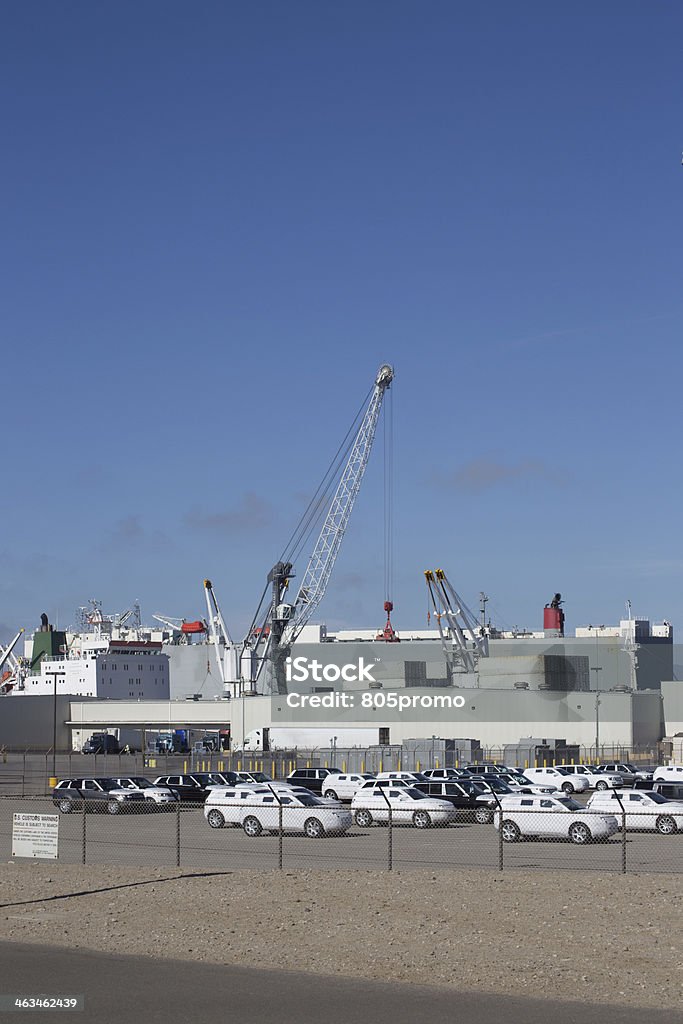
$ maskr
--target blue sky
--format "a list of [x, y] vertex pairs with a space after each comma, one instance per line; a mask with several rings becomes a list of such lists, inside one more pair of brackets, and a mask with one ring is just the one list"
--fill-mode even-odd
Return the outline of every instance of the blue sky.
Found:
[[[143, 613], [194, 618], [204, 613], [202, 579], [210, 575], [235, 635], [247, 626], [266, 577], [382, 362], [394, 363], [395, 525], [394, 599], [399, 629], [427, 623], [423, 569], [442, 565], [470, 605], [484, 589], [498, 623], [541, 628], [543, 605], [557, 589], [565, 595], [568, 625], [617, 622], [630, 598], [635, 612], [683, 626], [680, 471], [677, 463], [681, 361], [680, 225], [683, 202], [680, 44], [683, 8], [670, 3], [399, 2], [139, 2], [110, 5], [77, 2], [4, 5], [0, 73], [4, 105], [2, 220], [4, 486], [0, 562], [0, 636], [36, 624], [43, 609], [62, 626], [93, 596], [114, 612], [140, 599]], [[378, 444], [320, 615], [332, 625], [381, 625], [383, 600], [382, 453]]]

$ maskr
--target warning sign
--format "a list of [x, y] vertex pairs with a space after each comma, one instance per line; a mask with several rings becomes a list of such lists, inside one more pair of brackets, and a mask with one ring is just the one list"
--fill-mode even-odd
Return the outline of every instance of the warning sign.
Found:
[[20, 812], [13, 814], [12, 857], [58, 859], [58, 843], [59, 815]]

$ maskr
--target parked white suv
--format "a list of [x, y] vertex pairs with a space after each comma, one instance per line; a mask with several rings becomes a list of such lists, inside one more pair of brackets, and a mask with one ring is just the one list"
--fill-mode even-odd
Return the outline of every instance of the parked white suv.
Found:
[[571, 776], [580, 776], [586, 779], [590, 788], [600, 791], [623, 787], [623, 780], [620, 774], [610, 774], [601, 772], [597, 772], [584, 765], [570, 765], [564, 764], [555, 766], [562, 769]]
[[658, 767], [654, 770], [653, 777], [653, 781], [657, 781], [678, 782], [683, 783], [683, 765], [669, 764], [671, 765]]
[[562, 790], [567, 794], [578, 793], [584, 793], [589, 787], [588, 780], [577, 774], [571, 775], [564, 770], [556, 767], [545, 767], [543, 768], [532, 768], [526, 769], [524, 774], [529, 780], [543, 784], [551, 784]]
[[501, 774], [497, 776], [502, 781], [515, 793], [520, 792], [531, 793], [541, 795], [557, 794], [559, 790], [557, 786], [549, 783], [545, 784], [534, 782], [525, 775], [513, 774]]
[[226, 825], [241, 826], [248, 836], [257, 838], [264, 830], [277, 833], [281, 814], [283, 831], [305, 834], [308, 838], [318, 838], [328, 834], [341, 834], [349, 828], [353, 820], [350, 812], [338, 805], [332, 805], [306, 790], [283, 789], [239, 786], [211, 790], [204, 804], [204, 814], [211, 828], [218, 829]]
[[165, 786], [156, 786], [144, 777], [135, 777], [122, 777], [114, 778], [113, 781], [123, 790], [141, 793], [146, 801], [161, 805], [170, 805], [175, 806], [178, 802], [178, 797], [171, 789]]
[[645, 769], [641, 769], [630, 763], [626, 762], [613, 762], [609, 763], [602, 763], [597, 766], [596, 770], [602, 773], [613, 774], [619, 774], [625, 785], [633, 785], [636, 780], [648, 781], [652, 781], [653, 777], [653, 772]]
[[404, 780], [410, 785], [414, 782], [418, 781], [423, 782], [428, 781], [427, 777], [420, 772], [400, 771], [383, 771], [376, 774], [377, 780]]
[[607, 811], [616, 815], [620, 827], [622, 823], [622, 805], [626, 816], [626, 829], [647, 830], [654, 830], [664, 835], [673, 834], [683, 829], [683, 801], [668, 800], [655, 791], [629, 790], [622, 794], [603, 792], [594, 794], [588, 802], [587, 807], [592, 810]]
[[391, 807], [391, 815], [393, 824], [411, 824], [418, 828], [428, 828], [434, 825], [446, 825], [457, 820], [457, 812], [453, 804], [447, 801], [426, 795], [418, 790], [405, 786], [391, 786], [387, 788], [379, 787], [372, 789], [361, 788], [353, 798], [351, 804], [356, 824], [362, 827], [369, 827], [374, 821], [385, 822], [389, 821], [389, 807]]
[[339, 773], [327, 777], [323, 782], [322, 793], [323, 797], [327, 797], [344, 801], [350, 801], [358, 790], [367, 782], [375, 779], [375, 775], [371, 773]]
[[526, 836], [535, 837], [567, 838], [576, 845], [584, 845], [592, 841], [605, 841], [618, 831], [617, 817], [610, 813], [604, 814], [590, 813], [569, 796], [555, 796], [515, 795], [501, 797], [501, 809], [494, 812], [494, 824], [497, 829], [501, 829], [503, 841], [513, 843]]

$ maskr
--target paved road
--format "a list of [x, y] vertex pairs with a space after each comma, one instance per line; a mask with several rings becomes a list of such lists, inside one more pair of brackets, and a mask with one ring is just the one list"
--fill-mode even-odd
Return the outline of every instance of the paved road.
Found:
[[0, 959], [3, 994], [84, 994], [85, 1012], [17, 1012], [0, 1014], [3, 1019], [38, 1021], [59, 1019], [102, 1024], [118, 1024], [122, 1021], [168, 1024], [168, 1020], [191, 1020], [200, 1024], [229, 1019], [245, 1024], [351, 1024], [362, 1021], [384, 1024], [545, 1024], [638, 1024], [676, 1024], [683, 1021], [683, 1014], [608, 1006], [508, 998], [403, 984], [392, 984], [273, 971], [66, 950], [48, 946], [0, 943]]
[[[86, 863], [149, 866], [175, 866], [177, 855], [177, 824], [175, 811], [137, 815], [87, 814], [86, 819]], [[498, 868], [498, 834], [491, 825], [462, 824], [444, 829], [418, 830], [406, 827], [393, 829], [393, 864], [395, 868], [481, 867]], [[253, 840], [238, 829], [211, 830], [201, 811], [183, 807], [180, 816], [180, 866], [217, 870], [279, 867], [279, 838], [265, 835]], [[386, 869], [388, 861], [388, 829], [376, 826], [366, 829], [352, 828], [346, 835], [315, 840], [285, 835], [283, 843], [283, 867], [288, 868], [317, 868]], [[570, 843], [528, 841], [504, 846], [504, 865], [509, 868], [575, 869], [620, 872], [622, 857], [621, 837], [615, 835], [608, 842], [579, 848]], [[627, 869], [642, 872], [680, 872], [683, 868], [683, 834], [670, 835], [627, 833]], [[12, 812], [27, 810], [58, 813], [51, 800], [0, 799], [0, 859], [7, 860], [11, 857]], [[82, 862], [83, 816], [79, 813], [60, 816], [60, 860], [70, 864]]]

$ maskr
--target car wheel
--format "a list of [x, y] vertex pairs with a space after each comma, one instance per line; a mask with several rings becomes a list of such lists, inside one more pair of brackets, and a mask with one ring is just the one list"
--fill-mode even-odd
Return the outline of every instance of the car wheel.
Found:
[[335, 799], [335, 800], [339, 799], [337, 794], [333, 789], [329, 789], [324, 793], [322, 795], [329, 798]]
[[430, 827], [432, 823], [431, 818], [428, 812], [422, 810], [414, 811], [413, 818], [413, 824], [418, 828], [424, 829]]
[[596, 786], [596, 790], [601, 791], [603, 791], [608, 789], [608, 784], [604, 781], [599, 781]]
[[215, 809], [210, 810], [207, 816], [207, 821], [210, 827], [217, 829], [223, 828], [225, 824], [225, 820], [221, 812], [214, 808]]
[[114, 800], [107, 801], [107, 812], [112, 815], [118, 814], [120, 810], [120, 805], [118, 801]]
[[247, 816], [244, 820], [243, 825], [243, 829], [246, 834], [251, 837], [258, 837], [262, 832], [262, 828], [261, 824], [257, 818], [253, 816]]
[[501, 831], [503, 840], [505, 842], [511, 843], [519, 841], [521, 837], [521, 831], [515, 822], [508, 820], [503, 820], [501, 827]]
[[367, 810], [362, 809], [355, 812], [355, 821], [358, 826], [363, 827], [368, 827], [372, 824], [373, 820], [371, 813]]
[[67, 814], [71, 812], [73, 808], [73, 804], [71, 800], [67, 799], [61, 799], [59, 802], [58, 807], [61, 813]]
[[309, 838], [322, 838], [325, 834], [325, 830], [321, 822], [316, 818], [308, 818], [304, 824], [304, 833]]
[[675, 834], [677, 830], [677, 826], [674, 818], [668, 815], [662, 815], [656, 819], [656, 828], [659, 833], [665, 835]]
[[487, 808], [476, 808], [474, 814], [475, 822], [482, 824], [489, 824], [493, 819], [493, 812]]
[[584, 845], [591, 841], [592, 837], [590, 830], [584, 823], [578, 822], [571, 825], [569, 829], [569, 837], [572, 842], [578, 845]]
[[568, 781], [563, 783], [561, 787], [565, 794], [569, 795], [574, 793], [574, 785]]

